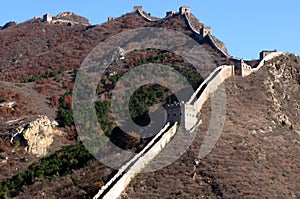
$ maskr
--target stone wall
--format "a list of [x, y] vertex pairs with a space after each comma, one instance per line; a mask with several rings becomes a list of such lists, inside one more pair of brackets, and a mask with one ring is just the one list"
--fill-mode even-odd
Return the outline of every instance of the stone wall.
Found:
[[90, 24], [88, 20], [75, 14], [71, 12], [63, 12], [54, 17], [53, 17], [49, 14], [45, 14], [43, 17], [43, 22], [45, 22], [55, 24], [65, 24], [76, 25], [80, 25], [89, 26]]
[[281, 55], [286, 54], [288, 53], [280, 52], [274, 52], [267, 55], [267, 56], [262, 59], [257, 67], [252, 69], [252, 72], [256, 72], [257, 71], [263, 66], [264, 66], [265, 62], [270, 60]]
[[209, 33], [208, 36], [208, 37], [212, 44], [223, 56], [228, 57], [229, 56], [225, 51], [221, 49], [221, 46], [220, 48], [214, 39]]
[[[94, 198], [95, 199], [101, 198], [102, 199], [113, 199], [118, 198], [128, 185], [132, 179], [148, 165], [150, 161], [154, 159], [161, 151], [171, 140], [176, 133], [177, 129], [177, 123], [173, 124], [171, 127], [169, 123], [151, 140], [151, 141], [141, 152], [136, 155], [118, 171], [118, 172], [106, 185], [102, 187], [98, 193]], [[160, 138], [161, 134], [163, 136]]]
[[[211, 35], [210, 32], [211, 34], [211, 29], [210, 27], [206, 27], [205, 29], [205, 27], [201, 30], [199, 30], [199, 31], [195, 29], [192, 25], [190, 20], [187, 14], [184, 14], [185, 17], [189, 27], [195, 34], [199, 36], [200, 39], [202, 39], [206, 36], [208, 36], [208, 38], [213, 46], [225, 57], [229, 57], [228, 53], [225, 52], [217, 43]], [[204, 35], [205, 34], [207, 35]]]
[[195, 34], [200, 35], [200, 32], [193, 27], [189, 18], [187, 14], [184, 14], [184, 15], [189, 27]]
[[[160, 153], [163, 148], [168, 144], [176, 133], [177, 125], [178, 122], [183, 122], [184, 128], [188, 131], [193, 131], [201, 123], [200, 114], [203, 105], [209, 98], [211, 94], [215, 92], [226, 79], [236, 74], [238, 75], [245, 76], [250, 75], [254, 70], [241, 59], [235, 59], [235, 65], [226, 65], [217, 67], [204, 81], [193, 94], [188, 102], [184, 103], [170, 105], [166, 107], [167, 117], [167, 121], [175, 124], [171, 126], [169, 123], [164, 127], [144, 149], [119, 170], [119, 171], [106, 185], [102, 187], [98, 194], [94, 198], [114, 199], [119, 197], [124, 190], [133, 178], [156, 156]], [[212, 44], [220, 53], [226, 57], [230, 57], [225, 51], [220, 48], [212, 36], [207, 31], [206, 33]], [[263, 66], [265, 61], [266, 61], [280, 55], [281, 53], [271, 53], [263, 59], [256, 70]], [[195, 30], [191, 24], [187, 13], [181, 13], [185, 16], [191, 30], [196, 34], [200, 35], [202, 31]], [[141, 9], [135, 8], [138, 13], [149, 21], [153, 20], [144, 15]], [[180, 121], [182, 113], [183, 117], [183, 121]]]
[[223, 66], [217, 67], [221, 69], [215, 76], [212, 80], [208, 82], [206, 87], [203, 91], [199, 98], [193, 104], [195, 109], [199, 112], [201, 111], [203, 105], [212, 93], [216, 91], [221, 84], [228, 78], [234, 75], [234, 66], [229, 65], [228, 67], [227, 65]]
[[151, 22], [153, 21], [157, 21], [160, 19], [154, 19], [144, 14], [143, 10], [141, 9], [136, 9], [138, 10], [134, 10], [136, 11], [144, 18], [149, 21]]
[[[138, 173], [149, 164], [151, 160], [158, 155], [161, 151], [171, 140], [176, 133], [177, 129], [177, 121], [171, 127], [169, 123], [152, 139], [152, 140], [141, 152], [136, 155], [118, 171], [118, 172], [106, 185], [102, 187], [98, 193], [94, 198], [113, 199], [118, 198], [131, 181], [136, 175]], [[226, 79], [234, 74], [234, 66], [220, 66], [210, 75], [202, 85], [207, 85], [200, 96], [197, 100], [193, 99], [189, 100], [194, 104], [184, 103], [186, 104], [182, 104], [182, 110], [181, 110], [184, 115], [184, 125], [187, 130], [194, 130], [201, 122], [198, 116], [201, 109], [203, 105], [209, 97], [211, 93], [215, 92], [218, 88]], [[179, 114], [180, 110], [180, 104], [175, 104], [177, 105], [173, 105], [174, 110], [172, 110], [172, 107], [167, 108], [167, 112], [172, 113], [177, 110]], [[196, 98], [197, 93], [195, 93], [192, 97]], [[202, 91], [197, 89], [198, 93]], [[176, 117], [176, 119], [172, 118], [175, 120], [180, 119]]]
[[[191, 22], [188, 16], [190, 15], [190, 8], [185, 6], [181, 6], [179, 10], [179, 13], [185, 17], [189, 27], [194, 33], [194, 34], [198, 35], [200, 39], [202, 39], [206, 36], [208, 36], [208, 38], [213, 46], [220, 52], [222, 56], [226, 57], [230, 57], [229, 56], [225, 49], [223, 51], [222, 46], [220, 47], [213, 37], [211, 35], [211, 27], [207, 27], [205, 26], [201, 28], [203, 29], [196, 30], [191, 23]], [[137, 12], [144, 18], [148, 21], [152, 22], [160, 20], [161, 19], [155, 19], [145, 14], [144, 13], [141, 6], [134, 6], [134, 11]], [[176, 11], [166, 12], [166, 16], [170, 16], [176, 14]]]
[[[235, 74], [234, 69], [234, 65], [230, 66], [224, 65], [226, 66], [221, 66], [215, 69], [204, 81], [195, 92], [191, 97], [189, 101], [183, 105], [183, 109], [182, 111], [184, 114], [183, 124], [182, 124], [185, 130], [189, 131], [193, 131], [201, 122], [200, 116], [200, 112], [204, 103], [205, 103], [212, 93], [214, 93], [223, 82], [228, 78], [234, 75]], [[196, 97], [199, 96], [198, 98]]]
[[252, 72], [252, 67], [244, 62], [242, 59], [236, 59], [235, 64], [235, 74], [243, 77], [249, 76]]
[[[94, 198], [96, 199], [100, 198], [107, 199], [114, 199], [118, 198], [128, 185], [133, 178], [154, 159], [171, 140], [175, 136], [177, 128], [177, 122], [171, 126], [170, 126], [169, 122], [154, 138], [144, 149], [119, 170], [117, 174], [104, 186], [100, 190]], [[183, 108], [181, 110], [184, 115], [184, 124], [186, 128], [192, 131], [202, 122], [198, 117], [203, 105], [208, 99], [212, 93], [214, 93], [223, 82], [228, 78], [235, 75], [235, 65], [225, 65], [217, 68], [210, 74], [191, 97], [187, 103], [181, 104]], [[284, 53], [274, 53], [269, 55], [262, 61], [260, 65], [264, 63], [264, 61], [271, 59]], [[178, 105], [174, 105], [173, 109], [179, 111]], [[239, 60], [241, 64], [241, 68], [243, 68], [243, 61]], [[197, 100], [197, 96], [200, 91], [201, 94]]]
[[190, 101], [189, 99], [188, 104], [193, 104], [196, 99], [197, 94], [202, 90], [203, 90], [203, 87], [218, 73], [219, 73], [222, 68], [222, 66], [218, 67], [212, 72], [210, 74], [200, 85], [193, 94], [190, 98]]

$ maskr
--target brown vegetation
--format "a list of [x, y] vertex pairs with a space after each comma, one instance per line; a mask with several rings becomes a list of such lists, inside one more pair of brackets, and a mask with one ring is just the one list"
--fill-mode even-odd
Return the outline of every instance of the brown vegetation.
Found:
[[[156, 172], [140, 174], [135, 178], [125, 192], [122, 198], [230, 198], [300, 198], [299, 186], [300, 182], [298, 177], [300, 164], [299, 129], [295, 116], [300, 114], [298, 109], [291, 108], [292, 103], [300, 100], [297, 92], [291, 93], [293, 89], [299, 90], [300, 86], [298, 82], [299, 74], [300, 59], [293, 56], [286, 57], [282, 56], [272, 61], [257, 73], [245, 78], [235, 77], [225, 81], [227, 108], [225, 125], [218, 143], [207, 157], [200, 159], [199, 165], [195, 166], [194, 159], [198, 158], [199, 149], [207, 132], [211, 114], [210, 99], [206, 103], [200, 113], [204, 123], [199, 127], [197, 137], [184, 155], [174, 163]], [[295, 127], [293, 128], [274, 120], [273, 114], [277, 112], [274, 101], [270, 101], [271, 94], [268, 85], [263, 82], [267, 79], [276, 82], [272, 71], [276, 69], [275, 64], [286, 72], [282, 74], [291, 74], [280, 78], [279, 82], [283, 87], [275, 84], [274, 91], [276, 97], [278, 93], [278, 100], [282, 107], [282, 111], [289, 117]], [[282, 89], [286, 83], [286, 94], [290, 96], [289, 100], [282, 98]]]
[[[227, 92], [227, 115], [223, 133], [218, 143], [210, 155], [200, 161], [199, 165], [195, 167], [194, 162], [207, 129], [210, 117], [210, 110], [209, 101], [204, 107], [202, 113], [204, 124], [197, 129], [199, 133], [193, 144], [183, 156], [171, 165], [155, 173], [141, 174], [134, 179], [124, 194], [123, 198], [198, 198], [202, 197], [211, 198], [241, 198], [245, 197], [290, 198], [300, 198], [298, 177], [299, 169], [299, 136], [296, 131], [299, 126], [299, 98], [298, 94], [299, 88], [299, 59], [294, 57], [286, 59], [281, 57], [274, 65], [273, 70], [279, 70], [285, 63], [290, 70], [287, 74], [291, 74], [292, 80], [285, 84], [275, 84], [272, 95], [265, 90], [269, 89], [263, 81], [268, 78], [274, 81], [274, 73], [269, 73], [267, 69], [260, 73], [245, 79], [240, 77], [234, 77], [226, 82]], [[34, 89], [41, 95], [36, 95], [33, 99], [10, 89], [0, 88], [0, 102], [15, 102], [12, 109], [6, 106], [0, 107], [0, 118], [28, 116], [35, 113], [28, 105], [41, 109], [40, 105], [34, 104], [38, 100], [44, 100], [46, 105], [52, 107], [53, 112], [60, 108], [66, 119], [64, 126], [69, 140], [77, 140], [77, 134], [71, 118], [72, 98], [70, 92], [73, 88], [74, 77], [66, 72], [57, 78], [40, 78], [47, 73], [57, 71], [71, 71], [80, 67], [81, 63], [91, 50], [100, 42], [122, 31], [142, 27], [162, 27], [182, 32], [196, 39], [187, 24], [183, 16], [177, 15], [155, 22], [149, 22], [136, 13], [129, 13], [117, 19], [101, 25], [91, 26], [75, 25], [73, 26], [43, 23], [40, 19], [35, 19], [0, 30], [0, 80], [15, 82], [32, 79], [30, 87], [20, 83], [19, 89]], [[42, 178], [30, 185], [23, 186], [19, 197], [28, 198], [50, 198], [58, 197], [67, 198], [90, 197], [101, 187], [112, 171], [101, 164], [94, 162], [90, 162], [85, 167], [60, 176], [52, 176], [52, 180]], [[115, 71], [119, 74], [127, 72], [132, 67], [149, 62], [160, 63], [168, 65], [176, 65], [180, 69], [190, 68], [189, 74], [199, 75], [184, 59], [171, 53], [148, 49], [147, 51], [135, 51], [127, 54], [122, 67], [115, 62], [109, 70]], [[25, 171], [31, 164], [39, 159], [26, 153], [23, 147], [12, 146], [5, 140], [0, 138], [0, 179], [11, 177], [17, 172]], [[104, 96], [106, 100], [98, 106], [106, 112], [105, 116], [112, 117], [108, 112], [109, 96], [117, 78], [106, 73], [103, 77], [103, 82], [99, 82], [99, 97]], [[116, 136], [116, 141], [125, 149], [131, 149], [144, 141], [133, 131], [130, 136], [126, 134]], [[208, 40], [204, 39], [200, 43], [217, 65], [231, 63], [229, 59], [223, 58], [217, 50], [211, 46]], [[275, 110], [271, 103], [274, 96], [279, 100], [283, 113], [289, 117], [292, 126], [276, 122], [272, 115]], [[69, 145], [74, 142], [61, 138], [56, 137], [52, 151], [59, 149], [62, 145]], [[62, 152], [55, 155], [55, 160], [61, 160], [66, 154]], [[198, 27], [199, 20], [193, 19], [194, 26]], [[280, 97], [284, 90], [286, 99]], [[6, 132], [8, 127], [0, 123]], [[112, 128], [109, 123], [106, 128]], [[280, 83], [286, 79], [280, 79]], [[258, 63], [254, 60], [253, 65]]]
[[[11, 81], [17, 81], [23, 78], [29, 78], [35, 75], [41, 75], [47, 72], [61, 69], [68, 70], [79, 68], [84, 59], [93, 48], [100, 42], [116, 34], [126, 30], [142, 27], [160, 27], [180, 31], [192, 37], [194, 37], [191, 31], [187, 26], [186, 22], [183, 16], [177, 15], [155, 22], [149, 22], [136, 13], [129, 13], [115, 20], [100, 25], [92, 26], [87, 26], [77, 25], [71, 26], [45, 23], [38, 19], [33, 19], [15, 26], [0, 31], [0, 39], [2, 48], [0, 50], [0, 80]], [[213, 55], [213, 59], [221, 61], [219, 54]], [[215, 49], [207, 48], [208, 52], [214, 53]], [[46, 88], [37, 88], [42, 91]]]
[[9, 117], [20, 117], [25, 115], [34, 113], [34, 111], [30, 110], [27, 109], [27, 105], [32, 102], [31, 101], [30, 99], [19, 93], [14, 93], [13, 91], [5, 89], [6, 88], [0, 88], [0, 103], [13, 103], [12, 107], [11, 107], [7, 105], [0, 106], [0, 117], [8, 118]]

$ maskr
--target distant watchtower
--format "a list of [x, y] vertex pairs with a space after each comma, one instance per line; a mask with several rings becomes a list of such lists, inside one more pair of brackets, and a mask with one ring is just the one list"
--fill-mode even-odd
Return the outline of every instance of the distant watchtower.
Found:
[[200, 33], [201, 37], [203, 38], [209, 34], [211, 34], [211, 27], [207, 26], [203, 26], [202, 28], [201, 26]]
[[188, 16], [191, 12], [190, 11], [190, 7], [184, 6], [183, 6], [179, 8], [179, 13], [182, 15], [187, 14]]
[[271, 51], [269, 51], [265, 50], [260, 52], [260, 60], [264, 59], [266, 56], [272, 53], [277, 52], [276, 48], [275, 50]]
[[46, 13], [43, 17], [43, 21], [48, 23], [52, 22], [52, 16], [51, 15], [47, 13], [47, 15]]
[[108, 17], [108, 22], [113, 21], [117, 18], [114, 17]]
[[177, 122], [181, 123], [181, 117], [182, 113], [181, 112], [181, 108], [180, 103], [175, 103], [173, 104], [169, 104], [165, 106], [166, 112], [167, 114], [166, 119], [167, 117], [167, 122], [173, 122], [171, 123]]
[[134, 6], [134, 11], [142, 11], [142, 9], [143, 11], [142, 6]]
[[173, 16], [178, 13], [175, 11], [168, 11], [170, 12], [166, 12], [166, 17]]
[[240, 76], [245, 77], [251, 74], [252, 72], [252, 67], [246, 63], [245, 64], [244, 60], [240, 59], [242, 60], [236, 60], [235, 65], [234, 63], [234, 67], [235, 75], [239, 75]]

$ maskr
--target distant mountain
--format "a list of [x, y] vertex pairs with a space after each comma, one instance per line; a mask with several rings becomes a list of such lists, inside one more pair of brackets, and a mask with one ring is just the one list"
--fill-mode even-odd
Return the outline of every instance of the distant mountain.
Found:
[[[126, 30], [142, 27], [159, 27], [173, 29], [184, 33], [196, 39], [198, 39], [194, 34], [183, 15], [178, 14], [155, 21], [151, 21], [147, 20], [136, 11], [124, 15], [114, 20], [105, 23], [101, 25], [89, 25], [89, 21], [85, 18], [70, 12], [63, 12], [52, 18], [51, 23], [47, 23], [43, 19], [39, 18], [32, 19], [23, 23], [17, 24], [11, 22], [5, 25], [0, 32], [1, 49], [0, 50], [0, 80], [12, 81], [16, 82], [21, 78], [27, 78], [37, 74], [42, 74], [48, 71], [52, 71], [60, 69], [68, 70], [78, 68], [84, 59], [93, 48], [100, 42], [116, 34]], [[227, 61], [224, 58], [211, 43], [206, 37], [200, 43], [211, 55], [216, 63], [224, 63]], [[191, 19], [194, 26], [198, 28], [204, 26], [191, 14]], [[221, 48], [227, 52], [225, 45], [213, 36]], [[18, 71], [14, 70], [18, 67]]]
[[[118, 172], [95, 160], [80, 141], [81, 137], [77, 134], [72, 113], [73, 105], [72, 93], [78, 69], [86, 57], [98, 44], [115, 35], [124, 31], [144, 27], [156, 27], [179, 31], [192, 38], [207, 51], [216, 66], [230, 65], [230, 76], [224, 83], [226, 94], [223, 98], [226, 103], [226, 118], [220, 139], [209, 155], [199, 160], [198, 155], [201, 144], [208, 131], [212, 112], [210, 99], [206, 101], [201, 110], [201, 118], [203, 122], [196, 130], [197, 134], [193, 143], [179, 159], [170, 165], [156, 172], [138, 174], [131, 182], [122, 194], [120, 198], [294, 198], [300, 198], [299, 179], [300, 167], [300, 126], [299, 122], [300, 57], [285, 52], [268, 60], [263, 58], [278, 52], [264, 51], [260, 60], [243, 60], [230, 55], [224, 43], [214, 36], [211, 28], [198, 20], [190, 11], [189, 7], [181, 7], [179, 11], [169, 11], [163, 19], [155, 17], [136, 6], [133, 11], [117, 18], [109, 17], [107, 23], [92, 25], [88, 19], [71, 12], [63, 12], [55, 16], [48, 14], [28, 20], [22, 23], [9, 22], [0, 28], [0, 198], [91, 198]], [[123, 58], [112, 63], [95, 89], [98, 97], [95, 103], [97, 118], [109, 139], [121, 148], [138, 153], [152, 138], [142, 138], [135, 132], [123, 133], [112, 120], [114, 116], [110, 111], [112, 92], [121, 76], [136, 66], [146, 63], [156, 63], [170, 66], [185, 76], [195, 89], [205, 80], [194, 67], [180, 56], [160, 49], [144, 49], [127, 53]], [[156, 103], [164, 105], [176, 100], [170, 91], [157, 85], [145, 85], [139, 89], [131, 99], [131, 117], [143, 125], [148, 122], [149, 107]], [[42, 158], [30, 153], [30, 145], [41, 154], [48, 154]], [[49, 135], [43, 132], [51, 127], [55, 133]], [[197, 95], [210, 96], [201, 89]], [[209, 87], [209, 81], [204, 84], [203, 89]], [[91, 123], [87, 121], [84, 126], [91, 127]], [[36, 120], [36, 118], [48, 118], [44, 120]], [[36, 124], [34, 129], [31, 124]], [[108, 147], [105, 152], [110, 152]]]

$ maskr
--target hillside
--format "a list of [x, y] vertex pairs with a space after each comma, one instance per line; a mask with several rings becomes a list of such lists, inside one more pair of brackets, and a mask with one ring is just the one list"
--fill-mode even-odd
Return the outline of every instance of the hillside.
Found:
[[[137, 7], [133, 11], [116, 18], [111, 18], [103, 24], [91, 25], [88, 19], [71, 12], [62, 12], [55, 16], [46, 15], [52, 20], [36, 17], [20, 24], [9, 22], [0, 28], [0, 188], [0, 198], [91, 198], [115, 175], [117, 171], [104, 165], [96, 160], [84, 146], [81, 141], [82, 137], [78, 135], [73, 117], [73, 87], [80, 66], [89, 53], [101, 42], [123, 31], [144, 27], [155, 27], [179, 31], [192, 38], [207, 51], [216, 66], [232, 65], [233, 70], [239, 70], [237, 63], [244, 63], [249, 67], [255, 68], [261, 60], [250, 60], [244, 62], [229, 55], [225, 44], [213, 35], [210, 28], [200, 21], [191, 13], [170, 12], [165, 18], [157, 18]], [[300, 183], [298, 179], [300, 160], [300, 125], [299, 121], [300, 107], [300, 58], [291, 54], [284, 54], [264, 63], [261, 69], [247, 77], [233, 76], [225, 81], [227, 104], [226, 119], [222, 134], [217, 144], [211, 153], [197, 164], [199, 149], [208, 130], [211, 113], [210, 100], [207, 101], [201, 111], [202, 124], [196, 129], [197, 135], [192, 145], [177, 161], [159, 171], [137, 175], [123, 193], [121, 198], [292, 198], [300, 198]], [[109, 137], [96, 143], [102, 146], [108, 139], [122, 149], [133, 152], [140, 152], [153, 138], [141, 138], [138, 132], [125, 133], [118, 127], [110, 110], [112, 104], [111, 95], [120, 78], [129, 71], [142, 64], [150, 63], [167, 65], [184, 75], [193, 88], [197, 89], [205, 78], [183, 57], [161, 49], [147, 49], [130, 51], [124, 57], [113, 62], [105, 72], [97, 86], [91, 85], [96, 91], [97, 98], [95, 104], [97, 119], [104, 131], [97, 133]], [[171, 91], [162, 86], [153, 84], [140, 87], [133, 95], [129, 104], [131, 117], [137, 124], [144, 125], [149, 123], [149, 108], [156, 104], [164, 105], [178, 101]], [[31, 154], [28, 147], [30, 140], [25, 140], [24, 135], [12, 136], [18, 131], [32, 128], [31, 124], [41, 115], [49, 117], [49, 124], [38, 125], [36, 136], [45, 137], [45, 125], [51, 125], [56, 132], [49, 147], [44, 147], [48, 155]], [[113, 153], [108, 146], [104, 153]], [[84, 125], [89, 127], [93, 125], [88, 121]], [[210, 31], [204, 34], [200, 31], [205, 29]], [[130, 80], [137, 84], [138, 78]], [[216, 68], [205, 68], [210, 72]], [[120, 97], [118, 102], [125, 100]]]
[[[81, 63], [91, 50], [100, 42], [116, 34], [126, 30], [142, 27], [156, 27], [167, 28], [179, 31], [191, 36], [193, 36], [192, 32], [188, 27], [184, 17], [178, 14], [167, 18], [152, 22], [146, 20], [136, 12], [132, 12], [124, 15], [112, 21], [99, 25], [75, 25], [48, 23], [44, 22], [39, 18], [30, 20], [7, 28], [0, 31], [1, 50], [0, 51], [0, 80], [11, 81], [15, 82], [22, 78], [28, 78], [37, 74], [42, 74], [48, 71], [54, 71], [59, 69], [70, 70], [80, 67]], [[203, 47], [212, 54], [213, 58], [216, 62], [221, 63], [222, 61], [219, 55], [215, 53], [215, 49], [210, 48], [209, 44]], [[65, 15], [61, 14], [54, 19], [61, 19], [65, 20], [71, 17], [78, 21], [75, 14], [71, 15]], [[85, 18], [80, 17], [80, 21], [86, 22]], [[17, 67], [18, 71], [14, 71]]]
[[[218, 143], [208, 156], [200, 160], [200, 164], [194, 169], [194, 160], [198, 158], [199, 150], [204, 136], [207, 132], [210, 119], [210, 99], [205, 105], [202, 116], [204, 123], [199, 127], [197, 138], [187, 152], [178, 160], [171, 165], [157, 172], [140, 174], [133, 180], [123, 194], [122, 198], [236, 198], [300, 198], [299, 190], [300, 182], [297, 176], [300, 172], [300, 155], [299, 101], [299, 90], [300, 86], [299, 79], [300, 70], [299, 65], [300, 57], [291, 56], [282, 56], [270, 61], [262, 70], [246, 78], [238, 77], [231, 78], [225, 82], [227, 103], [226, 118], [225, 125]], [[285, 120], [279, 119], [279, 115], [286, 115]]]

